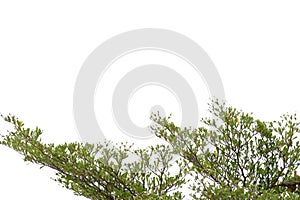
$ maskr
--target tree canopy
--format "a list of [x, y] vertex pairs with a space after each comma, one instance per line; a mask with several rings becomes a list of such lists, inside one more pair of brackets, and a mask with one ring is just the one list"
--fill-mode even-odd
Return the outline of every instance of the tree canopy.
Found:
[[[214, 99], [209, 105], [209, 111], [212, 117], [202, 118], [200, 127], [179, 127], [172, 122], [170, 117], [163, 117], [156, 113], [150, 115], [153, 122], [151, 129], [156, 136], [164, 140], [166, 144], [152, 146], [142, 149], [134, 149], [128, 144], [115, 144], [108, 142], [101, 144], [89, 144], [76, 142], [56, 145], [44, 143], [41, 138], [43, 132], [39, 127], [32, 129], [25, 127], [23, 122], [13, 115], [1, 116], [7, 122], [13, 125], [13, 129], [2, 135], [1, 144], [21, 153], [25, 161], [54, 169], [56, 173], [54, 180], [66, 188], [74, 191], [75, 195], [80, 195], [92, 200], [113, 199], [288, 199], [300, 199], [300, 176], [296, 175], [300, 164], [299, 158], [300, 152], [298, 137], [300, 130], [296, 114], [283, 114], [278, 121], [266, 121], [255, 119], [252, 113], [247, 113]], [[136, 160], [128, 160], [133, 154]]]

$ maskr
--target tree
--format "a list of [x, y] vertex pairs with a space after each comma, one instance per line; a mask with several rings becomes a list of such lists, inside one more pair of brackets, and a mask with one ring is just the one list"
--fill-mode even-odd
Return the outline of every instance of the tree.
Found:
[[[299, 167], [300, 146], [296, 136], [300, 131], [296, 115], [283, 115], [280, 120], [269, 122], [255, 119], [252, 113], [246, 113], [217, 100], [213, 100], [209, 105], [209, 111], [213, 116], [201, 119], [201, 125], [197, 128], [187, 127], [181, 128], [173, 123], [170, 117], [161, 117], [158, 112], [150, 117], [155, 123], [150, 127], [156, 136], [166, 141], [166, 145], [150, 146], [149, 148], [133, 150], [129, 144], [113, 145], [109, 142], [96, 145], [92, 144], [74, 143], [57, 145], [51, 144], [44, 144], [41, 139], [42, 131], [38, 128], [33, 129], [25, 128], [23, 122], [14, 116], [10, 115], [2, 118], [14, 126], [14, 130], [4, 136], [0, 143], [15, 150], [24, 156], [24, 160], [54, 169], [57, 173], [55, 180], [68, 189], [73, 190], [76, 195], [81, 195], [93, 200], [104, 199], [182, 199], [186, 198], [202, 199], [300, 199], [300, 177], [296, 174]], [[125, 161], [132, 153], [139, 159], [132, 162]], [[186, 185], [190, 186], [190, 194], [180, 188]], [[176, 165], [178, 171], [170, 173], [171, 165]]]

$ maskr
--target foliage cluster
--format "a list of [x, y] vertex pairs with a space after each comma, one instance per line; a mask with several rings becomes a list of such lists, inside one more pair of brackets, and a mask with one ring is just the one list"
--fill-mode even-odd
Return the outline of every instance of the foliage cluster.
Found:
[[[296, 174], [300, 164], [299, 158], [300, 154], [299, 142], [297, 136], [300, 131], [297, 116], [288, 114], [284, 115], [277, 121], [264, 121], [255, 119], [252, 113], [246, 113], [217, 100], [213, 100], [209, 105], [211, 117], [201, 119], [201, 124], [198, 128], [188, 127], [182, 128], [174, 124], [169, 117], [161, 117], [158, 113], [152, 114], [151, 118], [155, 123], [150, 127], [156, 136], [166, 141], [167, 145], [151, 146], [147, 148], [134, 150], [130, 144], [113, 145], [110, 141], [103, 144], [68, 143], [57, 145], [43, 143], [41, 139], [42, 130], [38, 128], [32, 129], [25, 127], [22, 121], [12, 115], [2, 116], [5, 121], [13, 125], [13, 129], [4, 134], [0, 143], [18, 152], [23, 156], [25, 161], [35, 163], [43, 167], [50, 167], [56, 171], [56, 181], [66, 188], [74, 191], [75, 195], [80, 195], [93, 200], [112, 199], [250, 199], [300, 199], [300, 177]], [[132, 156], [137, 158], [133, 161], [127, 159]], [[189, 185], [189, 190], [181, 188]]]

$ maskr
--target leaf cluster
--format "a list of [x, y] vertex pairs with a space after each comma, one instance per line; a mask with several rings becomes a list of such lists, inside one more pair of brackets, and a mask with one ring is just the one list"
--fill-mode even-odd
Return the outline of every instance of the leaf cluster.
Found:
[[[178, 172], [172, 175], [169, 171], [173, 154], [168, 147], [159, 145], [146, 149], [142, 149], [132, 150], [131, 145], [126, 144], [122, 144], [118, 146], [114, 145], [110, 142], [105, 142], [104, 144], [66, 143], [58, 145], [52, 144], [44, 144], [41, 139], [42, 130], [38, 128], [33, 129], [25, 128], [23, 122], [14, 116], [8, 115], [9, 116], [3, 117], [5, 121], [13, 125], [13, 130], [3, 137], [1, 144], [13, 149], [24, 156], [24, 161], [39, 164], [41, 168], [46, 167], [53, 168], [56, 172], [56, 176], [55, 180], [67, 189], [73, 190], [75, 194], [94, 200], [133, 199], [183, 199], [183, 195], [175, 190], [185, 183], [184, 166], [179, 166]], [[135, 155], [136, 161], [126, 161], [130, 155]]]
[[193, 184], [190, 186], [193, 191], [192, 197], [195, 199], [262, 199], [266, 197], [271, 197], [276, 199], [295, 198], [299, 198], [300, 189], [299, 191], [300, 179], [296, 172], [299, 167], [300, 163], [299, 159], [300, 153], [299, 141], [297, 141], [297, 134], [299, 134], [299, 124], [296, 115], [283, 115], [279, 121], [262, 121], [254, 118], [252, 113], [246, 113], [216, 100], [210, 104], [210, 112], [213, 117], [201, 119], [202, 126], [198, 128], [181, 128], [175, 125], [167, 118], [163, 118], [156, 114], [152, 115], [152, 119], [158, 124], [153, 129], [158, 137], [162, 138], [168, 142], [184, 159], [190, 163], [189, 168], [193, 175]]

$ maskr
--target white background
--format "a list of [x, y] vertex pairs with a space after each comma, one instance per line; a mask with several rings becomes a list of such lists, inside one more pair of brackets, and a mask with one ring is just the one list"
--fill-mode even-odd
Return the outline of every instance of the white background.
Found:
[[[58, 1], [54, 0], [47, 3], [40, 1], [16, 1], [12, 0], [0, 2], [0, 112], [4, 114], [12, 113], [18, 116], [30, 127], [40, 126], [44, 131], [43, 138], [44, 142], [53, 142], [57, 144], [65, 142], [80, 141], [73, 119], [72, 107], [74, 83], [82, 64], [88, 55], [99, 45], [106, 40], [120, 33], [140, 28], [162, 28], [172, 30], [183, 34], [195, 41], [205, 50], [214, 62], [221, 76], [225, 89], [227, 102], [232, 105], [249, 112], [253, 111], [257, 116], [263, 119], [276, 119], [285, 112], [299, 112], [300, 108], [299, 80], [300, 54], [300, 4], [296, 1], [266, 1], [258, 0], [246, 1], [176, 1], [172, 0], [130, 1]], [[9, 149], [0, 146], [0, 199], [85, 199], [81, 197], [74, 197], [71, 191], [65, 190], [48, 177], [54, 177], [53, 171], [45, 169], [40, 170], [37, 166], [24, 163], [21, 156]], [[1, 134], [7, 129], [0, 124]], [[138, 102], [136, 97], [134, 105], [139, 106]]]

